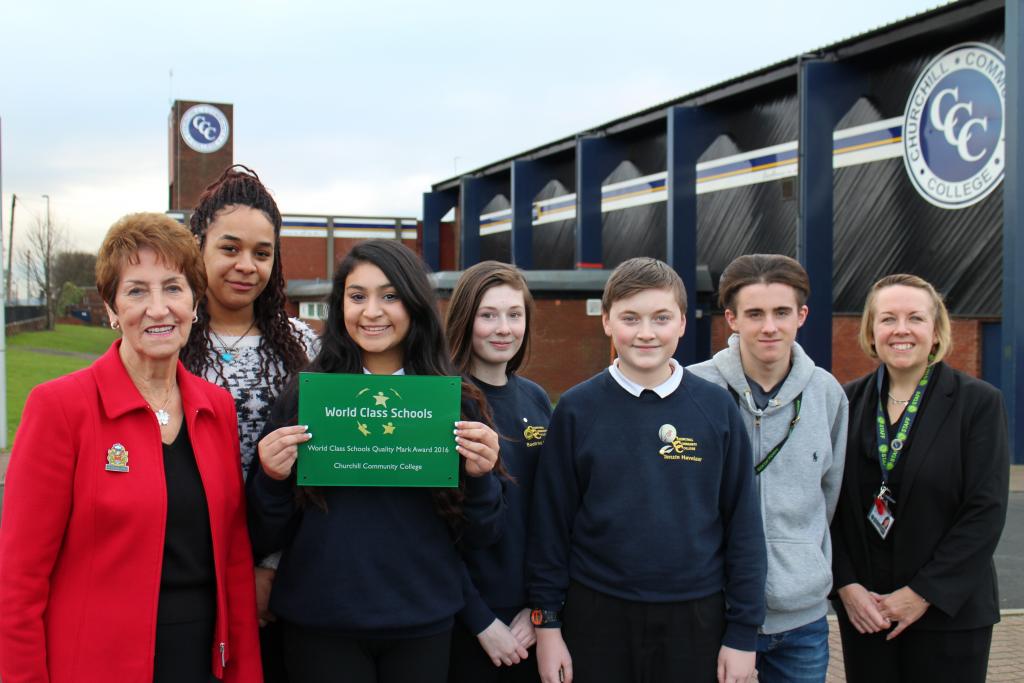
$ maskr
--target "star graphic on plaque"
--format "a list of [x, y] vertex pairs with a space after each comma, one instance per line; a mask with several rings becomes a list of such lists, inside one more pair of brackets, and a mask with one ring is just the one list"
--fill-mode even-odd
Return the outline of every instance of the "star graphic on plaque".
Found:
[[[370, 436], [374, 434], [394, 435], [397, 427], [392, 421], [385, 424], [378, 422], [377, 419], [387, 419], [388, 407], [388, 402], [392, 400], [403, 401], [401, 394], [393, 388], [378, 390], [375, 394], [369, 393], [373, 390], [368, 387], [364, 387], [356, 393], [356, 399], [364, 405], [360, 410], [360, 416], [372, 418], [364, 422], [356, 421], [356, 427], [363, 436]], [[369, 403], [369, 399], [373, 399], [372, 408]]]

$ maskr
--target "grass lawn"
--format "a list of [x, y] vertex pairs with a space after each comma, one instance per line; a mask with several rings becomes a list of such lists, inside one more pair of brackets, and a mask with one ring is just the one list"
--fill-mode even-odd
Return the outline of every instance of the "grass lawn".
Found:
[[7, 338], [7, 394], [8, 448], [12, 444], [25, 402], [31, 389], [38, 384], [89, 365], [91, 361], [87, 358], [46, 354], [27, 350], [31, 348], [39, 348], [101, 355], [118, 335], [108, 328], [67, 325], [58, 325], [55, 331], [28, 332]]
[[7, 338], [7, 349], [24, 348], [42, 348], [72, 352], [89, 353], [99, 356], [105, 351], [119, 334], [106, 327], [92, 327], [72, 325], [57, 325], [54, 331], [29, 332], [23, 333]]

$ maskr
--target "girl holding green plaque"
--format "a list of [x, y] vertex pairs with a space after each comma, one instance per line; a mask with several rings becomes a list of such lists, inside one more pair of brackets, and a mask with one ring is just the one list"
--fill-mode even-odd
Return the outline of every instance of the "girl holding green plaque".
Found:
[[447, 310], [446, 333], [456, 367], [483, 391], [502, 440], [502, 462], [515, 481], [502, 480], [507, 508], [505, 530], [498, 542], [486, 549], [465, 549], [462, 554], [472, 581], [467, 587], [466, 606], [459, 612], [453, 632], [449, 683], [511, 683], [539, 681], [537, 666], [528, 655], [536, 640], [527, 602], [524, 571], [528, 511], [538, 456], [552, 412], [550, 399], [540, 386], [516, 374], [528, 350], [534, 302], [522, 273], [513, 266], [490, 260], [467, 269], [456, 285]]
[[[452, 489], [377, 487], [305, 487], [295, 485], [297, 446], [311, 438], [305, 426], [297, 425], [298, 384], [292, 381], [273, 408], [258, 449], [259, 456], [247, 481], [251, 535], [258, 555], [283, 550], [269, 607], [284, 625], [285, 659], [289, 679], [312, 683], [342, 681], [360, 683], [441, 683], [446, 680], [453, 617], [463, 606], [464, 569], [456, 545], [485, 546], [495, 542], [502, 530], [504, 511], [500, 484], [492, 471], [498, 461], [498, 435], [478, 419], [487, 412], [478, 388], [463, 385], [463, 421], [456, 423], [455, 440], [460, 459], [460, 486]], [[419, 257], [395, 240], [372, 240], [356, 245], [336, 269], [320, 351], [308, 369], [314, 372], [457, 376], [449, 358], [433, 291]]]

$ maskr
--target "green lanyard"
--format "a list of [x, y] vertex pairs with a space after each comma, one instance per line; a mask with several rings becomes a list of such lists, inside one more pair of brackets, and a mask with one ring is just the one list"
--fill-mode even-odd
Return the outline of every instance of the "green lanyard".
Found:
[[917, 415], [926, 389], [935, 365], [929, 365], [919, 383], [906, 408], [898, 426], [896, 436], [890, 441], [888, 435], [888, 420], [883, 408], [882, 397], [882, 390], [885, 370], [885, 366], [881, 365], [878, 370], [876, 382], [879, 396], [876, 418], [877, 424], [877, 447], [883, 484], [887, 484], [889, 474], [895, 466], [900, 456]]
[[759, 475], [763, 472], [782, 449], [792, 434], [795, 427], [799, 420], [802, 401], [802, 391], [794, 401], [794, 416], [790, 423], [789, 429], [786, 436], [768, 452], [766, 456], [755, 466], [755, 474]]

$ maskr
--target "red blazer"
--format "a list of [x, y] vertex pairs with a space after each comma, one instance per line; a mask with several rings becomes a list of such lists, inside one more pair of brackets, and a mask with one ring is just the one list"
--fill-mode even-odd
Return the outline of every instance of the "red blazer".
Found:
[[[131, 381], [119, 357], [119, 341], [90, 367], [35, 387], [29, 396], [14, 443], [7, 475], [0, 536], [0, 678], [5, 683], [138, 683], [152, 682], [158, 598], [162, 567], [167, 501], [159, 427], [153, 413]], [[211, 652], [211, 671], [215, 677], [234, 683], [262, 682], [251, 548], [246, 529], [235, 407], [229, 393], [189, 373], [179, 362], [177, 372], [185, 418], [208, 503], [217, 583], [217, 618]], [[127, 451], [129, 472], [107, 471], [108, 450], [119, 442]]]

